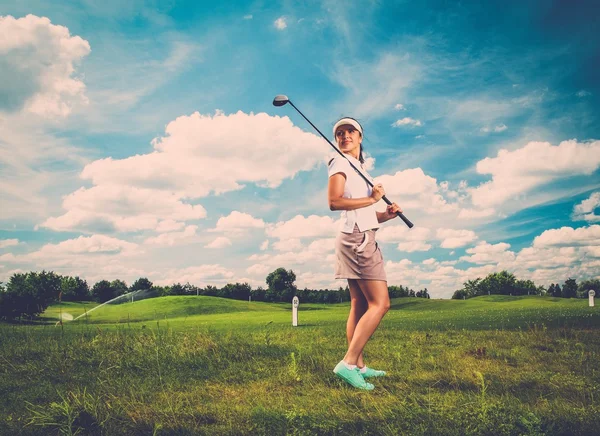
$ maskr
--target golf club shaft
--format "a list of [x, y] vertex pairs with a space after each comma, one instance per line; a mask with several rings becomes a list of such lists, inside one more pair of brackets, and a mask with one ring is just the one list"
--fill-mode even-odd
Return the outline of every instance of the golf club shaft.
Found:
[[[351, 161], [347, 159], [344, 155], [324, 134], [307, 118], [304, 115], [292, 102], [291, 100], [288, 100], [289, 104], [318, 132], [331, 146], [335, 151], [347, 160], [352, 167], [366, 182], [370, 187], [373, 187], [373, 183], [360, 171], [353, 165]], [[401, 218], [408, 227], [411, 228], [415, 225], [411, 222], [404, 216], [402, 212], [396, 212], [397, 216]], [[392, 205], [392, 202], [384, 195], [382, 198], [388, 205]]]

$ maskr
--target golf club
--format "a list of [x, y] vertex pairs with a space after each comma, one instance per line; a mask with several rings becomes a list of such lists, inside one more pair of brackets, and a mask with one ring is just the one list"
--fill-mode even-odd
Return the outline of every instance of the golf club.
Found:
[[[283, 95], [276, 95], [273, 101], [273, 105], [278, 107], [283, 106], [288, 103], [320, 134], [332, 147], [336, 152], [346, 159], [351, 166], [366, 182], [370, 187], [373, 187], [373, 183], [347, 159], [347, 158], [325, 135], [295, 106], [287, 96]], [[404, 222], [409, 228], [413, 228], [413, 224], [404, 216], [402, 212], [397, 212], [397, 214]], [[382, 198], [389, 206], [393, 203], [384, 195]]]

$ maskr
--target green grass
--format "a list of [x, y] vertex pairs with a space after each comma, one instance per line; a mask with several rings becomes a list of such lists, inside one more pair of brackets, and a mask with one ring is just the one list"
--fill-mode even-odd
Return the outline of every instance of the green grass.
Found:
[[600, 311], [587, 307], [587, 301], [532, 297], [481, 297], [464, 301], [405, 298], [393, 300], [391, 308], [364, 352], [368, 365], [389, 371], [389, 377], [376, 381], [376, 391], [369, 393], [354, 390], [336, 380], [331, 371], [346, 351], [345, 326], [349, 303], [332, 305], [300, 304], [300, 327], [291, 327], [291, 305], [240, 301], [194, 296], [150, 299], [101, 308], [76, 321], [54, 326], [60, 312], [84, 313], [75, 302], [52, 307], [44, 314], [50, 323], [40, 326], [0, 325], [0, 434], [68, 434], [79, 430], [85, 434], [525, 434], [595, 434], [600, 426], [600, 377], [598, 371]]

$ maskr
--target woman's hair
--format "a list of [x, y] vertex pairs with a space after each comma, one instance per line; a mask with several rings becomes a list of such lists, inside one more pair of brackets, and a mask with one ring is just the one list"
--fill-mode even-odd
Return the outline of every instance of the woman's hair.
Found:
[[[350, 117], [343, 117], [339, 120], [346, 118], [350, 119], [358, 123], [362, 131], [361, 133], [361, 137], [363, 140], [364, 142], [364, 130], [362, 126], [359, 121], [354, 118]], [[359, 162], [362, 164], [364, 164], [365, 160], [363, 156], [363, 147], [362, 142], [361, 140], [359, 158]]]

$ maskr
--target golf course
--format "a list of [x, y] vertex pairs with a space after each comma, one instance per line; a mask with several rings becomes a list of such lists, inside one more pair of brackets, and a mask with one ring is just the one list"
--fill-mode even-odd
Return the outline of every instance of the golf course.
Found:
[[433, 300], [418, 298], [397, 298], [365, 350], [366, 365], [389, 372], [386, 377], [374, 379], [375, 391], [358, 391], [337, 379], [331, 370], [346, 352], [345, 324], [350, 304], [299, 304], [299, 326], [292, 327], [292, 304], [251, 302], [204, 296], [176, 296], [155, 298], [94, 308], [98, 303], [65, 302], [50, 306], [35, 324], [0, 323], [0, 434], [204, 434], [208, 435], [359, 434], [385, 435], [410, 434], [591, 435], [600, 430], [600, 372], [597, 364], [600, 353], [600, 311], [586, 300], [533, 296], [516, 297], [492, 295], [463, 300]]

